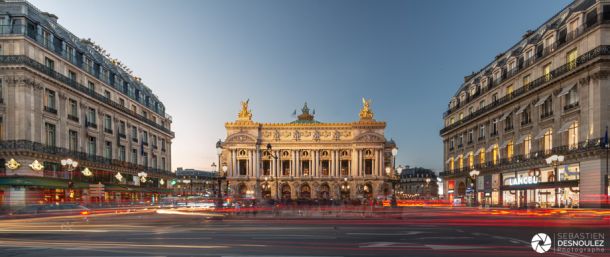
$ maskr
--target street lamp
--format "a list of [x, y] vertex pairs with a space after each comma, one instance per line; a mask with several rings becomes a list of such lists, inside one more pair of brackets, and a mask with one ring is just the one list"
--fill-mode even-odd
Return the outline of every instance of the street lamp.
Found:
[[[211, 165], [212, 168], [215, 173], [218, 173], [218, 169], [217, 169], [218, 167], [215, 163], [214, 161]], [[207, 180], [206, 183], [207, 185]]]
[[431, 194], [429, 186], [430, 181], [431, 181], [430, 177], [426, 177], [425, 181], [426, 183], [427, 192], [428, 196], [428, 199], [430, 199]]
[[[564, 161], [565, 157], [566, 156], [560, 155], [552, 155], [545, 160], [548, 165], [552, 165], [554, 170], [554, 174], [555, 182], [556, 182], [560, 181], [560, 177], [558, 173], [558, 166]], [[555, 205], [559, 207], [560, 207], [561, 203], [559, 200], [559, 190], [556, 186], [555, 191]]]
[[[349, 198], [350, 186], [348, 182], [348, 178], [346, 177], [344, 177], [343, 180], [344, 181], [341, 186], [341, 193], [343, 199], [345, 200], [345, 198]], [[345, 195], [347, 195], [347, 197], [343, 197]]]
[[[278, 156], [274, 154], [273, 154], [272, 150], [272, 146], [269, 142], [266, 146], [266, 149], [271, 157], [277, 162], [278, 158]], [[279, 175], [276, 182], [276, 198], [278, 201], [280, 200], [279, 195], [279, 185], [280, 181], [279, 180]]]
[[477, 204], [477, 192], [476, 187], [477, 187], [476, 183], [476, 179], [477, 177], [480, 173], [481, 172], [477, 170], [473, 170], [469, 172], [469, 174], [473, 182], [473, 186], [474, 200], [473, 205], [476, 206]]
[[68, 171], [70, 175], [69, 178], [71, 181], [72, 177], [72, 171], [74, 171], [78, 166], [78, 162], [71, 160], [73, 159], [68, 158], [67, 159], [63, 159], [60, 161], [62, 166], [64, 169], [64, 170]]

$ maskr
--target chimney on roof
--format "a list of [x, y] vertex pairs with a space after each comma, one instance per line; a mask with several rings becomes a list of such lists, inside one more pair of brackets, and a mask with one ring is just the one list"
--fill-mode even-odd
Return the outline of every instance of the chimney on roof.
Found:
[[469, 80], [475, 76], [475, 72], [472, 72], [471, 74], [464, 77], [464, 83], [465, 83]]
[[52, 22], [57, 23], [58, 18], [59, 17], [54, 14], [46, 12], [42, 12], [41, 14], [51, 20]]

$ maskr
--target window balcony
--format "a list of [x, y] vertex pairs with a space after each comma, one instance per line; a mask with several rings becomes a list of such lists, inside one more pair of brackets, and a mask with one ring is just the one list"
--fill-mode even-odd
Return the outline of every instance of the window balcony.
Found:
[[474, 143], [472, 139], [468, 140], [467, 144], [470, 145]]
[[138, 142], [138, 139], [136, 138], [132, 138], [132, 141], [136, 143]]
[[162, 150], [160, 151], [165, 152], [166, 150], [166, 148], [164, 147], [160, 149]]
[[479, 138], [478, 136], [478, 141], [484, 141], [485, 140], [485, 136], [480, 136]]
[[44, 111], [49, 112], [47, 113], [57, 114], [57, 109], [53, 108], [54, 107], [44, 106]]
[[68, 119], [78, 123], [79, 122], [79, 118], [78, 117], [74, 115], [68, 114], [67, 117]]
[[97, 124], [92, 122], [88, 122], [88, 120], [85, 125], [87, 127], [94, 128], [92, 129], [97, 129]]
[[105, 127], [104, 132], [109, 134], [113, 134], [113, 130], [108, 128], [106, 128]]
[[510, 125], [505, 127], [504, 131], [507, 132], [513, 131], [514, 130], [514, 126], [512, 124]]
[[143, 142], [141, 143], [145, 146], [148, 146], [148, 142]]
[[495, 131], [491, 133], [490, 136], [491, 137], [499, 136], [498, 135], [498, 131]]
[[158, 149], [158, 146], [156, 145], [152, 145], [153, 150], [154, 149]]
[[521, 121], [521, 126], [525, 126], [531, 124], [531, 118], [527, 118], [527, 119]]
[[449, 146], [449, 151], [453, 151], [455, 149], [452, 145], [450, 148]]
[[463, 148], [463, 144], [458, 144], [458, 149], [459, 149]]
[[118, 135], [119, 137], [125, 139], [126, 138], [126, 134], [124, 133], [119, 132]]
[[579, 107], [579, 102], [575, 102], [575, 103], [565, 105], [563, 109], [564, 109], [564, 113], [565, 112], [575, 109]]

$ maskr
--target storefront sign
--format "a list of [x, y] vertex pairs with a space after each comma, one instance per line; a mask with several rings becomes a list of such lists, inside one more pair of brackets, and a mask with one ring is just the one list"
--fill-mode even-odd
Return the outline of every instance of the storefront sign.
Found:
[[523, 177], [518, 177], [508, 178], [510, 186], [511, 185], [522, 185], [537, 184], [539, 181], [539, 177], [533, 176], [527, 176]]

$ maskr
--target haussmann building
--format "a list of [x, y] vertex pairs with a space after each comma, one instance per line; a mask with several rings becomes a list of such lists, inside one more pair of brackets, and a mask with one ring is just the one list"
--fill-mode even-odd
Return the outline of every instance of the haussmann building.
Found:
[[445, 171], [441, 173], [445, 197], [455, 203], [477, 204], [489, 206], [561, 208], [592, 207], [604, 206], [608, 200], [608, 159], [605, 136], [610, 117], [610, 61], [610, 1], [596, 0], [576, 0], [536, 29], [528, 32], [511, 48], [495, 57], [493, 61], [479, 71], [465, 77], [464, 81], [449, 102], [448, 110], [444, 114], [444, 127], [440, 132], [444, 145]]
[[170, 167], [171, 157], [171, 141], [175, 134], [170, 130], [171, 118], [166, 114], [164, 105], [140, 79], [130, 74], [125, 66], [115, 59], [110, 58], [103, 49], [90, 40], [78, 38], [59, 24], [57, 16], [41, 11], [26, 1], [0, 1], [0, 163], [0, 203], [4, 206], [18, 207], [28, 204], [46, 204], [68, 202], [84, 203], [97, 202], [121, 203], [132, 202], [141, 203], [155, 201], [170, 192], [167, 181], [174, 177]]

